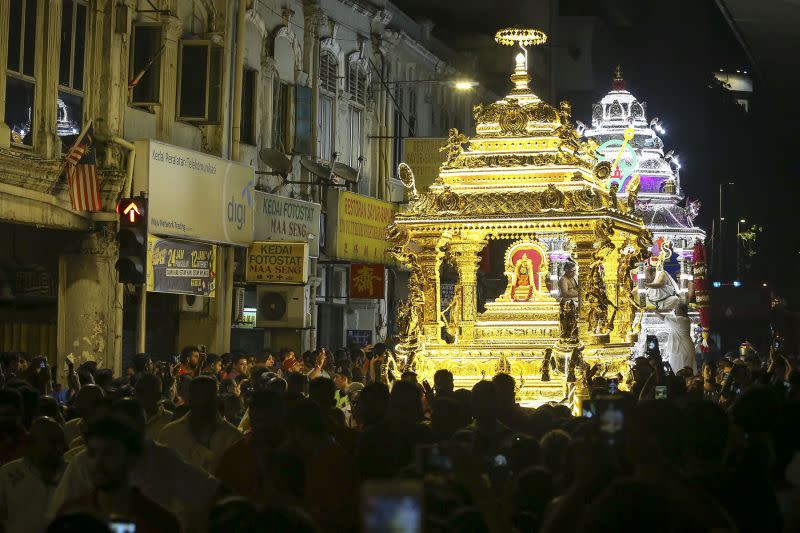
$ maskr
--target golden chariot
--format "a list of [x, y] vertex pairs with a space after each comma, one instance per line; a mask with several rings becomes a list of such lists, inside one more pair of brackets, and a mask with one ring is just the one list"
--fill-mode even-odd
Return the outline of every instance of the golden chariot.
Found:
[[[546, 42], [546, 35], [536, 30], [513, 28], [499, 31], [495, 40], [504, 45], [518, 45], [511, 94], [496, 103], [473, 107], [477, 135], [470, 139], [451, 128], [444, 161], [437, 179], [424, 193], [415, 190], [413, 169], [402, 163], [398, 173], [408, 190], [409, 204], [398, 213], [388, 230], [394, 256], [410, 270], [408, 299], [401, 306], [398, 317], [401, 340], [398, 350], [421, 376], [430, 379], [437, 368], [451, 369], [458, 387], [470, 387], [478, 380], [491, 377], [500, 370], [517, 379], [518, 398], [524, 405], [569, 399], [572, 404], [583, 394], [581, 382], [590, 370], [598, 375], [629, 374], [628, 360], [638, 327], [639, 309], [631, 293], [633, 286], [629, 273], [648, 252], [650, 236], [641, 219], [634, 215], [637, 190], [629, 190], [625, 203], [616, 200], [616, 190], [609, 187], [610, 163], [597, 163], [595, 142], [582, 140], [572, 123], [570, 103], [562, 101], [558, 109], [540, 100], [529, 87], [527, 46]], [[477, 302], [477, 274], [483, 248], [495, 238], [512, 242], [505, 252], [506, 289], [479, 314]], [[560, 303], [556, 282], [568, 261], [577, 265], [578, 304]], [[443, 262], [453, 266], [458, 275], [451, 302], [442, 307], [440, 273]]]

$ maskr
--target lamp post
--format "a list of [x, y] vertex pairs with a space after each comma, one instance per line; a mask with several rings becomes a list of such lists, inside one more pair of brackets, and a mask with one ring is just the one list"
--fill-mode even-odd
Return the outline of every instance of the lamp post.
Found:
[[725, 225], [724, 206], [723, 202], [724, 194], [723, 192], [726, 185], [731, 186], [735, 185], [735, 182], [719, 183], [719, 214], [718, 245], [719, 251], [715, 250], [715, 256], [717, 256], [718, 262], [718, 268], [716, 278], [721, 279], [724, 275], [723, 269], [724, 261], [724, 255]]
[[737, 221], [736, 248], [737, 274], [737, 279], [741, 280], [742, 276], [741, 259], [741, 249], [742, 245], [741, 236], [741, 230], [742, 224], [746, 224], [746, 219], [742, 218]]

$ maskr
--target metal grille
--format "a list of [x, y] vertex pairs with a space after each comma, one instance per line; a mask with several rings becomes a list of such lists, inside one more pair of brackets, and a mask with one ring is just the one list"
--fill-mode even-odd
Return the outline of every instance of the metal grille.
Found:
[[326, 51], [321, 54], [320, 63], [320, 87], [324, 90], [332, 94], [336, 94], [338, 67], [338, 62], [333, 53]]

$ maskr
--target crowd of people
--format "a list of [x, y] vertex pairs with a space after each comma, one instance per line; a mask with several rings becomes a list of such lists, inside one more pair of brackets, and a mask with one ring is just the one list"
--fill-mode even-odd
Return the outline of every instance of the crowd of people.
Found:
[[201, 347], [186, 347], [175, 360], [159, 361], [140, 353], [120, 377], [88, 361], [75, 368], [69, 359], [65, 385], [59, 385], [45, 358], [16, 353], [0, 353], [0, 522], [5, 532], [110, 532], [237, 531], [522, 531], [800, 531], [800, 382], [793, 358], [776, 345], [762, 355], [750, 347], [723, 356], [715, 348], [703, 355], [699, 376], [689, 367], [671, 371], [655, 345], [633, 363], [629, 382], [593, 369], [585, 374], [587, 395], [575, 413], [564, 403], [527, 408], [516, 403], [517, 384], [509, 374], [499, 373], [468, 388], [456, 388], [451, 372], [438, 369], [431, 384], [409, 371], [396, 375], [389, 346], [379, 344], [365, 349], [317, 350], [300, 355], [289, 349], [257, 354], [206, 354]]

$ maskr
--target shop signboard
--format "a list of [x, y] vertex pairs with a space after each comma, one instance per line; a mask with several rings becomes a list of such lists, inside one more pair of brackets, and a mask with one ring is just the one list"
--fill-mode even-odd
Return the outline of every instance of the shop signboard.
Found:
[[252, 167], [199, 152], [151, 140], [140, 140], [135, 142], [136, 152], [134, 170], [133, 191], [145, 191], [148, 195], [149, 231], [153, 234], [187, 239], [247, 246], [253, 241], [254, 215], [254, 172]]
[[359, 299], [383, 299], [385, 291], [385, 267], [381, 264], [352, 264], [350, 268], [350, 298]]
[[440, 149], [447, 145], [447, 138], [432, 138], [410, 137], [403, 140], [403, 160], [410, 166], [414, 173], [416, 187], [420, 193], [426, 191], [439, 175], [440, 168], [446, 157], [446, 153]]
[[215, 297], [216, 267], [216, 246], [211, 244], [148, 235], [148, 253], [146, 285], [148, 291], [153, 292], [194, 295], [198, 296]]
[[396, 207], [392, 203], [360, 195], [347, 191], [331, 190], [328, 197], [327, 236], [326, 251], [329, 256], [335, 259], [366, 263], [396, 264], [396, 262], [389, 254], [390, 243], [387, 238], [387, 227], [392, 223]]
[[255, 220], [254, 241], [274, 241], [295, 242], [308, 241], [309, 257], [318, 257], [320, 244], [320, 222], [321, 208], [320, 204], [292, 199], [262, 192], [255, 191]]
[[363, 347], [372, 345], [373, 341], [373, 332], [370, 330], [346, 330], [346, 346], [356, 346]]
[[298, 243], [272, 241], [270, 242], [256, 242], [252, 244], [248, 251], [246, 275], [246, 281], [253, 283], [268, 283], [305, 284], [308, 278], [308, 244], [304, 242]]

